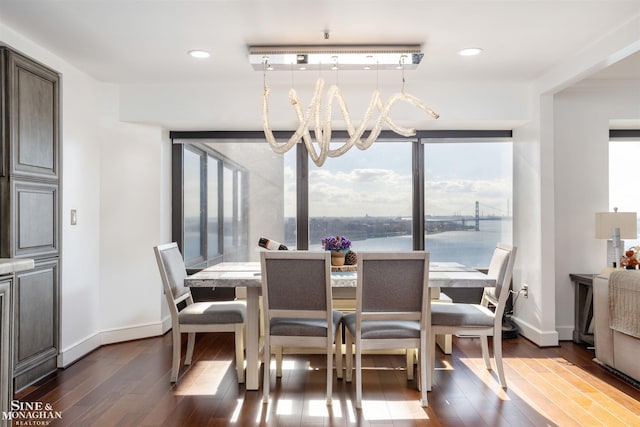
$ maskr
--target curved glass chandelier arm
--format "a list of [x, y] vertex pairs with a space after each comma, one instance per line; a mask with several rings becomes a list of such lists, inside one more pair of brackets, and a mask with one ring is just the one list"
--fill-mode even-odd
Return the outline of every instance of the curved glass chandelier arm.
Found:
[[265, 137], [273, 151], [279, 154], [282, 154], [286, 152], [294, 146], [300, 138], [300, 134], [303, 133], [306, 127], [303, 121], [299, 118], [300, 124], [298, 128], [286, 143], [278, 143], [273, 133], [268, 119], [269, 115], [269, 88], [265, 86], [264, 90], [262, 110], [263, 126]]
[[[266, 139], [273, 151], [279, 154], [285, 153], [301, 140], [304, 142], [311, 159], [318, 167], [322, 166], [328, 157], [337, 157], [345, 153], [354, 146], [361, 150], [369, 148], [381, 133], [382, 128], [386, 125], [397, 134], [404, 136], [413, 136], [417, 131], [413, 128], [406, 128], [399, 125], [388, 115], [395, 102], [401, 101], [414, 105], [436, 119], [440, 116], [414, 96], [407, 94], [403, 91], [392, 95], [386, 103], [382, 102], [380, 93], [377, 89], [373, 92], [363, 119], [358, 128], [355, 128], [342, 93], [337, 85], [332, 85], [327, 92], [328, 100], [324, 120], [322, 120], [322, 93], [324, 86], [323, 78], [318, 78], [311, 102], [305, 113], [296, 92], [292, 87], [289, 92], [289, 100], [294, 109], [299, 125], [287, 142], [283, 143], [278, 143], [274, 135], [269, 122], [269, 87], [265, 84], [264, 89], [262, 111], [263, 126]], [[344, 119], [349, 139], [337, 149], [330, 150], [332, 127], [332, 116], [334, 100], [337, 104]], [[379, 114], [369, 134], [365, 140], [361, 139], [373, 115], [375, 109]], [[313, 117], [315, 140], [311, 136], [309, 128]]]
[[395, 121], [389, 117], [389, 112], [391, 108], [397, 101], [402, 100], [409, 102], [406, 98], [406, 94], [403, 92], [393, 94], [382, 108], [381, 113], [381, 117], [383, 117], [385, 122], [389, 127], [393, 131], [398, 134], [407, 137], [414, 136], [416, 132], [415, 128], [408, 128], [402, 127], [395, 123]]
[[319, 107], [322, 102], [322, 90], [325, 82], [321, 79], [316, 82], [316, 88], [306, 115], [302, 115], [302, 107], [296, 92], [292, 89], [290, 92], [290, 96], [300, 124], [299, 128], [304, 125], [303, 131], [301, 135], [311, 159], [317, 166], [321, 166], [324, 162], [326, 160], [328, 148], [325, 148], [321, 139], [318, 145], [319, 152], [317, 152], [309, 131], [309, 123], [312, 115], [312, 113], [317, 123], [317, 119], [320, 109]]
[[[374, 91], [371, 98], [363, 120], [357, 130], [355, 129], [341, 92], [337, 86], [335, 88], [335, 96], [337, 97], [346, 125], [349, 138], [341, 147], [333, 150], [329, 150], [328, 157], [337, 157], [345, 153], [355, 145], [360, 149], [364, 149], [369, 146], [376, 139], [369, 137], [364, 143], [360, 140], [364, 133], [374, 111], [379, 101], [380, 97], [379, 91]], [[367, 143], [369, 139], [372, 139], [371, 143]]]

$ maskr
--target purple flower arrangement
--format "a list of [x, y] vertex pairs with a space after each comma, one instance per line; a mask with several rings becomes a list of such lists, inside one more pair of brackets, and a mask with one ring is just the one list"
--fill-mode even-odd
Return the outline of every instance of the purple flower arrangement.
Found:
[[338, 235], [334, 236], [327, 236], [322, 239], [322, 245], [325, 250], [332, 251], [348, 250], [351, 246], [351, 241], [343, 236]]

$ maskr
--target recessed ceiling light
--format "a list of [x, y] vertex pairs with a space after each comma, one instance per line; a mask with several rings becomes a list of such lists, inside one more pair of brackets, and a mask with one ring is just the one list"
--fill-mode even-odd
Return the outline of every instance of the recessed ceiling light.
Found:
[[483, 51], [481, 50], [483, 49], [474, 47], [472, 48], [466, 48], [459, 51], [459, 55], [464, 56], [474, 56], [479, 54]]
[[187, 52], [190, 54], [189, 55], [195, 58], [208, 58], [211, 56], [209, 52], [201, 50], [191, 50]]

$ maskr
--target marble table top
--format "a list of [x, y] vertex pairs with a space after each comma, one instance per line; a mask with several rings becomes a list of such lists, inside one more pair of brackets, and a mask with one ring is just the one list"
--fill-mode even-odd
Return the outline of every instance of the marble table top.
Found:
[[[185, 285], [192, 287], [261, 287], [261, 270], [259, 262], [224, 262], [205, 269], [186, 278]], [[429, 286], [442, 288], [449, 287], [491, 287], [496, 285], [495, 279], [490, 278], [485, 274], [474, 269], [455, 262], [430, 262]], [[332, 287], [357, 287], [357, 271], [348, 272], [331, 272]]]

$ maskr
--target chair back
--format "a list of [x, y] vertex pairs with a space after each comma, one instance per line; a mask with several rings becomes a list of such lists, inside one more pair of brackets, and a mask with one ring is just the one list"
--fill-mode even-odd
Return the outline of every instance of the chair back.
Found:
[[163, 285], [164, 292], [171, 313], [172, 321], [177, 320], [178, 309], [177, 304], [185, 300], [189, 303], [192, 303], [191, 293], [189, 288], [184, 286], [184, 280], [187, 276], [186, 268], [180, 251], [176, 242], [155, 246], [154, 249], [155, 255]]
[[330, 331], [332, 328], [331, 303], [331, 265], [330, 252], [326, 251], [319, 252], [299, 251], [262, 251], [261, 256], [261, 265], [263, 306], [265, 314], [265, 327], [269, 326], [270, 320], [275, 317], [282, 318], [294, 318], [327, 319]]
[[517, 251], [516, 247], [500, 243], [498, 243], [495, 249], [492, 257], [487, 275], [496, 280], [496, 284], [495, 288], [485, 288], [483, 298], [487, 298], [496, 308], [496, 317], [501, 319], [509, 293], [513, 271], [515, 256]]
[[425, 320], [425, 311], [428, 306], [430, 293], [428, 288], [429, 266], [429, 253], [421, 251], [413, 252], [363, 252], [358, 254], [358, 282], [356, 294], [357, 313], [361, 314], [359, 318], [364, 320], [368, 318], [396, 320]]

